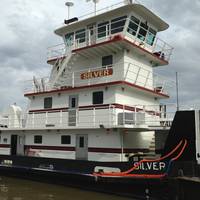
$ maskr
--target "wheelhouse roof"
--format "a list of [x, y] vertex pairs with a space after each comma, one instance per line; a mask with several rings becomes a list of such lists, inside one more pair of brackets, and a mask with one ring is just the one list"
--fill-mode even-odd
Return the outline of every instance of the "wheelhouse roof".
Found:
[[125, 14], [133, 12], [144, 18], [144, 20], [148, 21], [149, 22], [154, 26], [156, 27], [158, 31], [163, 31], [167, 29], [168, 29], [169, 25], [159, 17], [152, 12], [144, 6], [140, 4], [129, 4], [113, 10], [97, 15], [94, 16], [89, 18], [78, 21], [68, 25], [65, 25], [55, 30], [55, 32], [56, 34], [61, 36], [68, 32], [74, 31], [74, 29], [82, 28], [87, 25], [90, 24], [100, 21], [104, 18], [112, 18], [121, 15], [125, 15]]

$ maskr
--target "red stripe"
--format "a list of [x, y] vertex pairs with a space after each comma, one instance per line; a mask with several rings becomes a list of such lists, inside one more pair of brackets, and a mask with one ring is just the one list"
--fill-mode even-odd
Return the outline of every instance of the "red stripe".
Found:
[[0, 148], [10, 148], [10, 145], [8, 144], [0, 144]]
[[[82, 109], [84, 110], [80, 110], [78, 111], [93, 110], [95, 108], [96, 110], [101, 109], [107, 109], [111, 106], [115, 106], [113, 107], [115, 108], [131, 111], [135, 112], [142, 111], [142, 109], [140, 108], [129, 106], [124, 105], [115, 103], [111, 104], [109, 104], [95, 105], [83, 106], [79, 106], [78, 109]], [[66, 108], [58, 108], [46, 109], [30, 110], [29, 113], [39, 114], [47, 112], [52, 113], [61, 112], [59, 111], [68, 112], [69, 107], [68, 109], [68, 107], [64, 107]], [[146, 110], [145, 112], [151, 114], [153, 114], [159, 116], [159, 113], [155, 111], [150, 110]]]
[[67, 151], [75, 151], [75, 147], [71, 147], [61, 146], [50, 146], [36, 145], [25, 145], [25, 148], [28, 148], [42, 150], [52, 150]]
[[[71, 147], [55, 146], [51, 146], [35, 145], [25, 145], [26, 149], [31, 148], [31, 149], [46, 150], [51, 150], [68, 151], [74, 151], [75, 153], [76, 149], [75, 147]], [[88, 152], [99, 153], [121, 153], [122, 151], [122, 149], [120, 148], [103, 148], [93, 147], [89, 147], [88, 150]], [[125, 153], [135, 153], [139, 151], [146, 152], [146, 153], [149, 152], [149, 149], [144, 149], [128, 148], [124, 148], [123, 151]]]
[[114, 81], [116, 82], [111, 82], [99, 84], [96, 84], [77, 87], [71, 88], [73, 87], [62, 89], [60, 89], [48, 91], [43, 92], [31, 93], [24, 94], [24, 96], [28, 97], [29, 96], [36, 96], [46, 94], [52, 93], [63, 92], [75, 90], [89, 88], [95, 87], [99, 87], [111, 85], [124, 84], [135, 88], [149, 92], [153, 94], [154, 94], [167, 98], [169, 98], [169, 96], [165, 94], [157, 92], [153, 90], [145, 88], [141, 86], [124, 81]]

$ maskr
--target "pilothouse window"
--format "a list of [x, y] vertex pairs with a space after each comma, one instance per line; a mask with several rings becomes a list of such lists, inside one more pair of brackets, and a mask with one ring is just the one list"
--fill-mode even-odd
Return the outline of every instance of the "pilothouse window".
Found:
[[86, 35], [86, 30], [85, 29], [81, 29], [81, 30], [76, 31], [76, 34], [75, 39], [79, 41], [76, 42], [81, 43], [82, 43], [86, 41], [86, 37], [85, 39]]
[[148, 31], [146, 40], [147, 44], [148, 44], [152, 46], [154, 42], [156, 34], [156, 31], [154, 29], [150, 28], [149, 27], [149, 31]]
[[145, 40], [148, 28], [148, 27], [147, 23], [145, 23], [141, 22], [139, 31], [138, 38], [143, 41]]
[[112, 20], [111, 21], [111, 34], [116, 34], [114, 33], [122, 32], [123, 31], [127, 16], [124, 16], [116, 18]]
[[139, 19], [135, 18], [137, 17], [131, 16], [130, 22], [129, 23], [128, 30], [127, 31], [134, 36], [138, 33], [137, 32], [139, 25], [140, 22]]
[[105, 22], [98, 24], [98, 38], [107, 37], [105, 36], [109, 35], [110, 26], [108, 21], [106, 22]]
[[68, 46], [72, 46], [73, 45], [74, 33], [73, 31], [72, 33], [68, 33], [65, 35], [66, 45]]

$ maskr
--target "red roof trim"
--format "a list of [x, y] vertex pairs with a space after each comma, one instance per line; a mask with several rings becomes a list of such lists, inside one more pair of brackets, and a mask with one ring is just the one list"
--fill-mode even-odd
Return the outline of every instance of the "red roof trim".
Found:
[[[146, 53], [147, 53], [159, 60], [161, 62], [165, 64], [168, 64], [168, 61], [162, 59], [154, 54], [139, 46], [123, 37], [122, 35], [118, 34], [119, 35], [112, 36], [111, 35], [110, 40], [95, 44], [80, 48], [75, 49], [71, 51], [74, 53], [87, 49], [96, 47], [111, 43], [120, 41], [124, 41], [143, 51]], [[49, 63], [57, 60], [58, 58], [54, 58], [54, 59], [47, 60], [47, 63]], [[59, 58], [60, 59], [64, 58], [66, 56], [63, 56]]]
[[124, 81], [115, 81], [113, 82], [104, 83], [98, 84], [88, 85], [77, 87], [73, 87], [75, 88], [69, 87], [69, 88], [53, 90], [49, 91], [34, 93], [27, 93], [23, 95], [26, 97], [33, 96], [37, 96], [45, 94], [61, 92], [65, 92], [75, 90], [90, 88], [97, 87], [107, 86], [111, 85], [124, 84], [141, 90], [149, 92], [153, 94], [154, 94], [158, 95], [162, 97], [169, 98], [169, 96], [165, 94], [161, 93], [158, 92], [147, 88], [145, 88], [141, 86]]

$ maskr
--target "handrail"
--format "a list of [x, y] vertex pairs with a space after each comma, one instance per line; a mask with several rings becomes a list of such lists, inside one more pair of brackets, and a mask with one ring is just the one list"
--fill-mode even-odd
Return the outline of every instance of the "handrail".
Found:
[[[29, 110], [29, 112], [24, 114], [19, 117], [15, 115], [9, 115], [5, 118], [1, 119], [0, 122], [5, 125], [9, 128], [17, 127], [18, 128], [36, 128], [41, 127], [45, 128], [47, 124], [53, 124], [55, 128], [58, 127], [69, 127], [69, 120], [64, 120], [70, 117], [73, 117], [79, 116], [77, 122], [76, 127], [99, 127], [100, 124], [104, 124], [104, 126], [108, 127], [126, 126], [127, 125], [133, 127], [133, 128], [138, 125], [145, 126], [154, 126], [167, 127], [163, 122], [171, 122], [174, 116], [174, 112], [169, 112], [166, 110], [159, 110], [160, 105], [146, 105], [141, 107], [137, 105], [130, 107], [126, 105], [114, 104], [107, 104], [100, 106], [92, 107], [90, 106], [82, 107], [75, 109], [77, 114], [70, 114], [70, 116], [68, 114], [69, 109], [67, 108], [47, 110], [37, 110], [33, 111]], [[132, 116], [132, 119], [126, 118], [126, 113]], [[119, 117], [119, 113], [123, 114], [123, 118]]]
[[[93, 84], [98, 83], [110, 82], [115, 81], [124, 81], [132, 83], [132, 84], [140, 86], [155, 91], [160, 87], [160, 91], [158, 91], [162, 94], [168, 94], [167, 91], [168, 87], [172, 87], [171, 88], [175, 85], [173, 80], [167, 79], [163, 76], [146, 69], [138, 65], [133, 63], [123, 62], [118, 62], [120, 63], [113, 64], [112, 67], [110, 65], [108, 66], [88, 68], [83, 69], [72, 72], [68, 72], [67, 77], [63, 76], [64, 80], [60, 86], [60, 87], [65, 86], [76, 87], [80, 86]], [[46, 78], [41, 78], [37, 79], [37, 83], [40, 84], [42, 79], [45, 84], [45, 87], [38, 89], [34, 89], [33, 81], [31, 80], [24, 82], [28, 84], [26, 84], [25, 91], [23, 92], [39, 92], [50, 91], [55, 88], [52, 88], [49, 82], [49, 79], [45, 77]], [[113, 74], [106, 76], [99, 77], [88, 79], [83, 79], [80, 77], [81, 73], [89, 73], [94, 71], [103, 70], [107, 70], [111, 69], [113, 70]], [[120, 66], [124, 66], [124, 68], [122, 67]], [[41, 89], [45, 89], [44, 91]]]

